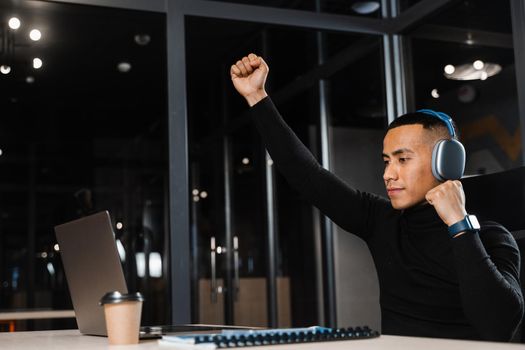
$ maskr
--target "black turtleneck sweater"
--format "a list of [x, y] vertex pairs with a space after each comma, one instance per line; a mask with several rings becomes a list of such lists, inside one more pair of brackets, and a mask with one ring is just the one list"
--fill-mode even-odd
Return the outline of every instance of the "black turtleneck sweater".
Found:
[[401, 211], [393, 209], [389, 200], [376, 195], [359, 191], [347, 185], [340, 179], [320, 166], [313, 156], [286, 124], [269, 98], [265, 98], [250, 109], [250, 113], [277, 168], [297, 191], [343, 229], [365, 240], [370, 250], [377, 270], [380, 288], [380, 302], [382, 314], [382, 330], [383, 334], [509, 341], [523, 316], [523, 298], [519, 284], [520, 255], [516, 243], [511, 234], [498, 223], [484, 222], [479, 233], [467, 233], [455, 238], [450, 238], [447, 233], [447, 227], [430, 204], [422, 205]]

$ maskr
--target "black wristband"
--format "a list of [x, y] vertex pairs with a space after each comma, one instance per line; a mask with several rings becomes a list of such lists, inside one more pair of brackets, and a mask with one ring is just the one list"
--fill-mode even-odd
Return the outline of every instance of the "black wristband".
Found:
[[448, 232], [450, 237], [453, 238], [457, 235], [462, 232], [469, 231], [479, 231], [480, 227], [479, 223], [475, 215], [466, 215], [464, 219], [448, 227]]

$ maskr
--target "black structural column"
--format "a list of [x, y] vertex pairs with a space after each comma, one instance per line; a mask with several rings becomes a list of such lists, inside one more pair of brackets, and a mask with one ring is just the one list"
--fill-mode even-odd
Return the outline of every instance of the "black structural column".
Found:
[[167, 1], [167, 42], [168, 64], [168, 97], [169, 171], [170, 256], [171, 318], [173, 324], [191, 323], [191, 303], [189, 221], [190, 216], [189, 197], [188, 162], [187, 111], [186, 105], [185, 42], [185, 36], [184, 15], [179, 1]]

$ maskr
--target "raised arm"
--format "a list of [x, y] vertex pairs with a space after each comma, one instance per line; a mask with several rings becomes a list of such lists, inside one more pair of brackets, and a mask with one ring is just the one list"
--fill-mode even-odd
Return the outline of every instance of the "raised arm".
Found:
[[386, 210], [391, 207], [386, 200], [374, 195], [353, 189], [336, 176], [320, 166], [312, 154], [302, 143], [282, 118], [265, 91], [264, 84], [269, 70], [267, 65], [261, 57], [251, 54], [231, 66], [231, 78], [236, 89], [246, 100], [251, 107], [250, 113], [276, 166], [290, 184], [294, 188], [312, 204], [317, 207], [337, 224], [346, 230], [366, 239], [378, 210]]

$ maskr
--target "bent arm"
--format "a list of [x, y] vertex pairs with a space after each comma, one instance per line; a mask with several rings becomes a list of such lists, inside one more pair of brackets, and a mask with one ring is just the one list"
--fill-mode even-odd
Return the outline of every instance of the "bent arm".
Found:
[[381, 207], [385, 208], [390, 206], [389, 202], [375, 195], [359, 191], [349, 186], [336, 176], [320, 166], [320, 165], [311, 153], [298, 138], [282, 118], [269, 97], [267, 97], [251, 107], [250, 113], [262, 138], [264, 143], [276, 166], [293, 188], [342, 228], [365, 239], [373, 224], [374, 212]]
[[519, 281], [520, 257], [518, 248], [511, 234], [498, 224], [492, 224], [482, 227], [481, 233], [467, 233], [452, 240], [463, 307], [467, 318], [476, 327], [483, 338], [494, 341], [509, 341], [513, 335], [523, 316], [524, 303]]

